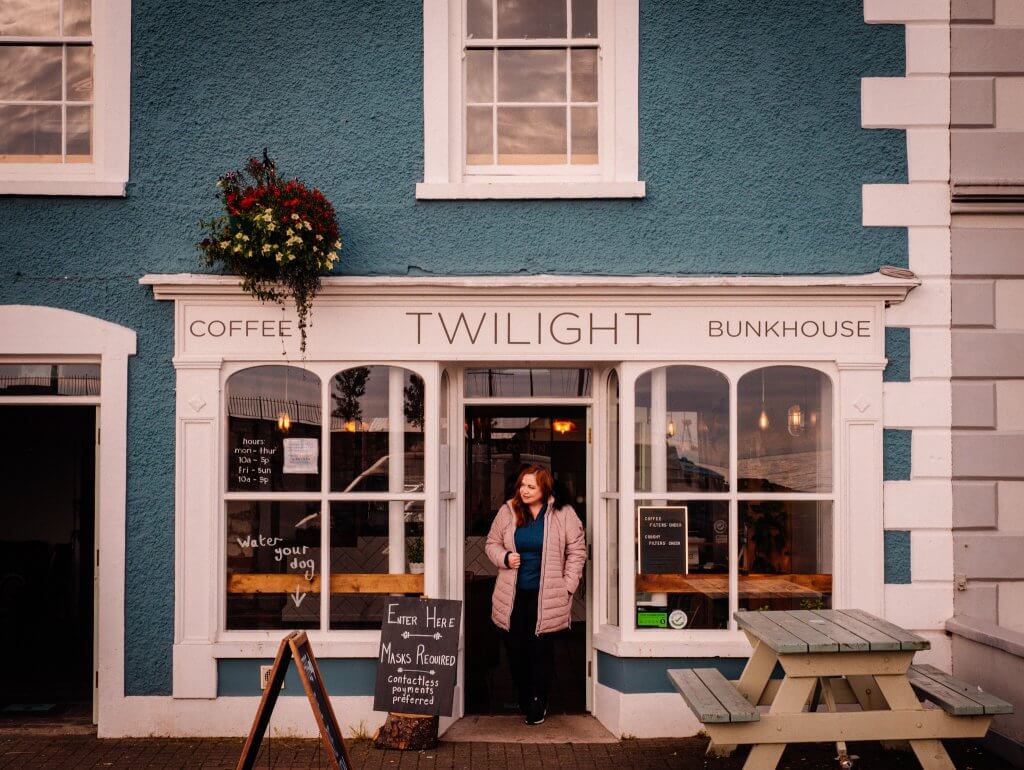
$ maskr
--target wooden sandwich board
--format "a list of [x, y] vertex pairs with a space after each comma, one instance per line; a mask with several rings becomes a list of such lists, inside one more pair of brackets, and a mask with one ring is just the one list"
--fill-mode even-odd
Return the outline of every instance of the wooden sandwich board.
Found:
[[332, 767], [336, 770], [348, 770], [352, 768], [343, 737], [332, 707], [310, 643], [305, 632], [297, 631], [289, 634], [281, 641], [249, 734], [237, 766], [237, 770], [252, 770], [273, 710], [281, 690], [290, 659], [295, 659], [297, 672], [310, 704]]

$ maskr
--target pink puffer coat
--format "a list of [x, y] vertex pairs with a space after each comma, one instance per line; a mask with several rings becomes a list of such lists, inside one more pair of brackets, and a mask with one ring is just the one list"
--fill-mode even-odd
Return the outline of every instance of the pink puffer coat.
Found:
[[[571, 505], [554, 508], [554, 499], [549, 497], [547, 513], [545, 512], [536, 634], [555, 632], [570, 625], [572, 599], [581, 579], [586, 557], [586, 547], [583, 525]], [[492, 597], [492, 620], [500, 629], [509, 630], [511, 614], [514, 602], [518, 569], [506, 567], [504, 559], [507, 552], [515, 552], [515, 518], [508, 501], [504, 504], [496, 515], [486, 541], [486, 555], [499, 570]]]

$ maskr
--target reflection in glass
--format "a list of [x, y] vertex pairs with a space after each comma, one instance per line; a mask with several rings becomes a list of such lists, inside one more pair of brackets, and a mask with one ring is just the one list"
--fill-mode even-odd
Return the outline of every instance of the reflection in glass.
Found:
[[58, 45], [0, 45], [0, 73], [4, 73], [0, 80], [0, 100], [60, 101], [62, 97], [62, 47]]
[[[319, 469], [321, 426], [320, 382], [317, 376], [300, 367], [278, 366], [260, 366], [241, 370], [227, 380], [228, 442], [228, 491], [276, 492], [281, 491], [320, 491], [319, 471], [311, 472], [312, 468]], [[305, 462], [286, 464], [285, 455], [299, 449], [309, 458]], [[291, 426], [285, 432], [279, 428], [279, 416], [287, 414]]]
[[608, 448], [607, 457], [607, 491], [613, 492], [618, 491], [619, 475], [619, 380], [616, 372], [612, 371], [608, 378], [607, 444]]
[[92, 108], [87, 106], [70, 106], [66, 107], [67, 115], [67, 142], [66, 152], [68, 162], [88, 162], [91, 158], [91, 138]]
[[4, 126], [4, 130], [0, 133], [0, 160], [12, 162], [61, 161], [61, 106], [8, 105], [0, 105], [0, 126]]
[[[349, 575], [397, 574], [408, 572], [410, 564], [423, 564], [423, 503], [407, 501], [337, 502], [330, 502], [331, 522], [331, 574], [337, 577], [332, 588], [330, 607], [330, 629], [379, 629], [386, 593], [358, 593], [355, 581], [344, 579]], [[361, 581], [364, 586], [373, 581], [368, 579]], [[390, 536], [391, 531], [398, 536], [393, 540]]]
[[[336, 375], [331, 383], [331, 490], [337, 492], [423, 492], [424, 382], [417, 374], [398, 367], [372, 366], [348, 369]], [[404, 462], [390, 463], [391, 455], [404, 458]]]
[[637, 491], [655, 492], [668, 491], [695, 491], [718, 492], [729, 491], [729, 387], [724, 375], [710, 369], [692, 366], [671, 366], [647, 372], [637, 379], [635, 413], [636, 430], [635, 479]]
[[494, 163], [493, 148], [493, 111], [491, 107], [481, 107], [471, 106], [467, 108], [466, 135], [467, 165], [489, 165]]
[[557, 102], [566, 100], [566, 71], [567, 61], [565, 49], [500, 49], [498, 53], [498, 100], [502, 102]]
[[576, 38], [593, 38], [597, 36], [598, 29], [597, 6], [597, 0], [572, 0], [572, 36]]
[[471, 49], [466, 51], [466, 94], [467, 102], [472, 103], [493, 101], [493, 71], [494, 49]]
[[63, 18], [64, 34], [68, 36], [88, 36], [91, 32], [91, 0], [64, 0], [64, 11]]
[[491, 0], [467, 0], [467, 38], [491, 38], [493, 21]]
[[[687, 501], [637, 501], [638, 569], [644, 569], [636, 575], [637, 627], [704, 629], [726, 628], [728, 623], [728, 567], [729, 505], [726, 500], [710, 501], [691, 500]], [[684, 527], [687, 534], [685, 545], [679, 535]]]
[[596, 164], [598, 160], [598, 119], [596, 107], [573, 107], [571, 111], [572, 131], [572, 164]]
[[519, 108], [498, 108], [498, 163], [512, 165], [530, 164], [535, 165], [566, 163], [567, 138], [566, 133], [566, 110], [561, 107], [547, 107]]
[[555, 0], [497, 0], [497, 12], [498, 36], [504, 38], [564, 38], [567, 34], [567, 7], [565, 1]]
[[606, 511], [606, 573], [607, 577], [606, 588], [606, 622], [610, 625], [618, 626], [619, 622], [619, 596], [619, 559], [618, 544], [619, 540], [618, 531], [619, 522], [618, 511], [618, 500], [609, 499], [605, 501]]
[[80, 46], [67, 46], [67, 100], [72, 101], [88, 101], [92, 99], [93, 93], [93, 75], [92, 71], [93, 55], [93, 50], [91, 46]]
[[571, 50], [571, 101], [576, 102], [596, 102], [598, 98], [597, 75], [597, 50], [593, 48]]
[[807, 367], [773, 366], [751, 372], [741, 378], [738, 388], [738, 462], [739, 490], [749, 492], [830, 492], [832, 488], [832, 403], [831, 382], [825, 374]]
[[59, 34], [60, 0], [4, 0], [0, 5], [0, 36], [54, 36]]
[[27, 363], [25, 364], [0, 364], [0, 396], [47, 395], [78, 396], [96, 396], [100, 394], [100, 364], [63, 364]]
[[755, 610], [825, 609], [831, 607], [833, 534], [831, 501], [740, 500], [739, 505], [739, 608]]
[[319, 595], [321, 531], [319, 502], [252, 501], [228, 501], [226, 535], [227, 577], [226, 628], [230, 630], [318, 628], [320, 615]]
[[588, 397], [591, 392], [591, 370], [572, 368], [492, 368], [482, 369], [472, 368], [465, 371], [465, 397]]

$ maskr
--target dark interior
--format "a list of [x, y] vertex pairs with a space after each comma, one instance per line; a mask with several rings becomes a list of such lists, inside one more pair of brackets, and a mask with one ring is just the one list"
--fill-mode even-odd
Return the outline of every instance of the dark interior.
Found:
[[0, 683], [0, 710], [15, 705], [62, 707], [77, 703], [91, 703], [93, 654], [93, 561], [95, 508], [95, 435], [96, 407], [92, 406], [0, 406], [0, 423], [5, 426], [6, 440], [0, 443], [0, 464], [7, 480], [0, 490], [0, 654], [8, 664]]
[[[511, 496], [518, 473], [525, 465], [536, 464], [550, 468], [561, 493], [571, 500], [582, 521], [586, 522], [587, 435], [586, 408], [579, 407], [539, 406], [466, 406], [466, 410], [465, 639], [465, 714], [517, 714], [517, 699], [500, 631], [490, 621], [491, 599], [496, 571], [482, 555], [482, 542], [500, 505]], [[586, 668], [584, 584], [575, 595], [571, 628], [555, 635], [554, 677], [550, 688], [549, 713], [581, 713], [585, 711]]]

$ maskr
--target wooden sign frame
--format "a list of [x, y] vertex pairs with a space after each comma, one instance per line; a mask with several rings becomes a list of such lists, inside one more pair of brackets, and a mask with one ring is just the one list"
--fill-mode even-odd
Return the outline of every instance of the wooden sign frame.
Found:
[[289, 634], [281, 641], [253, 722], [252, 727], [243, 748], [236, 770], [252, 770], [287, 672], [289, 660], [294, 659], [299, 677], [316, 720], [322, 741], [326, 749], [330, 766], [336, 770], [349, 770], [353, 767], [341, 732], [307, 635], [304, 631], [296, 631]]

